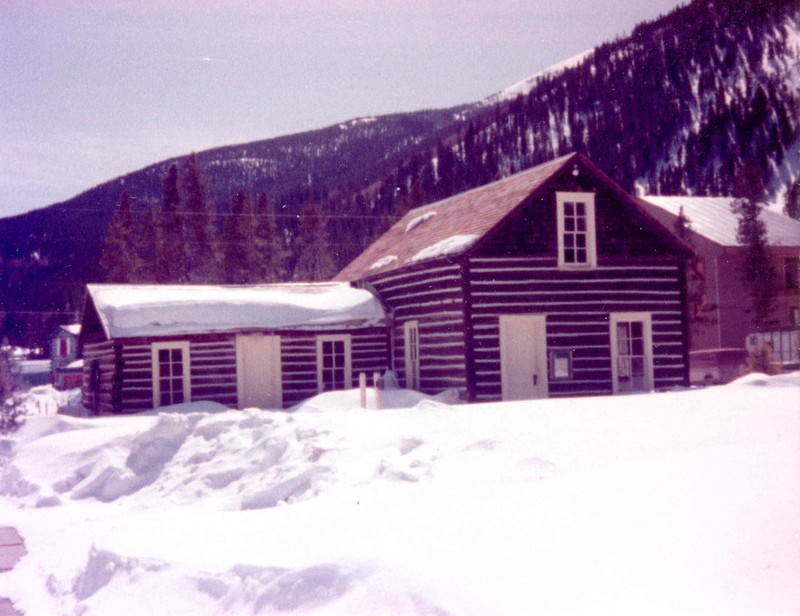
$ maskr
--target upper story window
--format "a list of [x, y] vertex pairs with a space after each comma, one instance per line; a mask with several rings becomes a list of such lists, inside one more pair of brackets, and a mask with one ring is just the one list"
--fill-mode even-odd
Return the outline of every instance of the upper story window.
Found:
[[556, 192], [557, 206], [558, 260], [559, 267], [595, 267], [597, 263], [595, 227], [595, 193], [561, 192]]

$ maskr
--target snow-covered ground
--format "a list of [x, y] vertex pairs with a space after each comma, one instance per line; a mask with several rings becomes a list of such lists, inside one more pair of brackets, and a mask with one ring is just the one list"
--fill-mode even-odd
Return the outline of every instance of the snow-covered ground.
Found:
[[171, 412], [125, 417], [83, 418], [49, 414], [29, 417], [21, 431], [0, 442], [0, 521], [18, 527], [30, 552], [11, 572], [0, 574], [0, 595], [10, 596], [27, 615], [257, 614], [396, 615], [670, 614], [789, 615], [800, 613], [800, 373], [771, 377], [752, 375], [725, 387], [637, 396], [455, 406], [404, 391], [384, 392], [385, 410], [360, 410], [357, 391], [322, 395], [292, 412], [233, 411], [209, 404], [188, 404]]

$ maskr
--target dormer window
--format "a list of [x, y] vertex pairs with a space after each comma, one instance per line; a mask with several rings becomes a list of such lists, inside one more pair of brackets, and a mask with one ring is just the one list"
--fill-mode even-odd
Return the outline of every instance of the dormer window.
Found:
[[595, 228], [595, 193], [561, 192], [556, 192], [557, 210], [558, 256], [558, 266], [566, 268], [577, 268], [596, 267], [597, 263]]

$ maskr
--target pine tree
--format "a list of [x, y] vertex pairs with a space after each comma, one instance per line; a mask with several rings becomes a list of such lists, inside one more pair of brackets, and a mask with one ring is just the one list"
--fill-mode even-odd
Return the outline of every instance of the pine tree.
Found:
[[742, 267], [742, 279], [750, 297], [751, 313], [753, 325], [759, 330], [764, 331], [772, 325], [771, 316], [774, 309], [776, 288], [776, 271], [770, 257], [766, 226], [760, 215], [763, 208], [762, 203], [766, 192], [760, 170], [750, 165], [745, 165], [737, 175], [734, 186], [734, 194], [736, 198], [732, 204], [732, 209], [738, 218], [737, 239], [744, 248], [744, 259]]
[[233, 199], [231, 205], [231, 212], [227, 219], [223, 238], [224, 248], [225, 281], [234, 284], [245, 284], [254, 282], [258, 279], [260, 264], [260, 257], [256, 241], [256, 231], [257, 223], [253, 209], [252, 202], [244, 189], [239, 189]]
[[296, 240], [297, 244], [295, 252], [297, 259], [294, 269], [294, 280], [301, 281], [320, 281], [329, 279], [335, 272], [336, 266], [331, 254], [329, 238], [327, 228], [327, 217], [319, 204], [309, 203], [304, 206], [300, 216], [300, 226]]
[[204, 283], [218, 282], [220, 276], [220, 266], [221, 254], [216, 210], [208, 195], [209, 191], [207, 183], [200, 173], [196, 155], [192, 152], [186, 161], [182, 184], [186, 217], [185, 236], [187, 277], [190, 281]]
[[277, 224], [274, 207], [265, 193], [261, 193], [258, 198], [256, 208], [256, 236], [255, 243], [260, 259], [257, 269], [257, 280], [271, 283], [285, 280], [287, 254], [282, 231]]
[[186, 282], [187, 276], [185, 217], [185, 212], [180, 195], [178, 166], [173, 163], [169, 168], [163, 182], [163, 199], [162, 203], [160, 227], [163, 233], [163, 241], [160, 246], [160, 250], [156, 257], [156, 278], [159, 283], [175, 283]]
[[787, 215], [795, 219], [800, 219], [800, 174], [787, 188], [785, 211]]
[[716, 322], [714, 314], [717, 305], [707, 303], [706, 283], [702, 261], [696, 252], [694, 242], [694, 235], [690, 220], [686, 216], [682, 206], [673, 226], [677, 236], [692, 248], [693, 254], [687, 263], [686, 272], [686, 291], [688, 308], [689, 332], [689, 345], [691, 349], [692, 339], [706, 327]]
[[137, 281], [142, 265], [136, 246], [135, 220], [131, 205], [131, 195], [123, 190], [106, 236], [101, 263], [107, 272], [107, 281], [112, 282], [130, 282]]
[[161, 225], [162, 217], [160, 204], [156, 203], [148, 207], [137, 226], [136, 237], [137, 251], [141, 265], [136, 279], [131, 282], [152, 283], [160, 282], [158, 269], [161, 262], [162, 247], [164, 242], [163, 229]]

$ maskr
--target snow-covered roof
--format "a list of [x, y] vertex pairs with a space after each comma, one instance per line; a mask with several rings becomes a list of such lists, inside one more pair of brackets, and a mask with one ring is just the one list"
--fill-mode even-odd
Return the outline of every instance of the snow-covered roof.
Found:
[[361, 327], [384, 323], [385, 313], [378, 299], [367, 290], [357, 289], [345, 283], [290, 283], [241, 286], [188, 285], [137, 285], [101, 284], [88, 286], [88, 291], [107, 338], [122, 338], [243, 331], [257, 329], [328, 329], [342, 327]]
[[61, 325], [60, 328], [66, 332], [74, 336], [80, 335], [81, 327], [80, 323], [74, 323], [72, 324]]
[[[655, 206], [674, 217], [678, 217], [681, 207], [694, 232], [722, 246], [740, 246], [737, 237], [738, 218], [731, 208], [734, 199], [730, 197], [648, 196], [642, 198], [648, 204]], [[769, 245], [776, 246], [800, 247], [800, 221], [766, 209], [762, 211], [762, 219], [766, 225]]]

